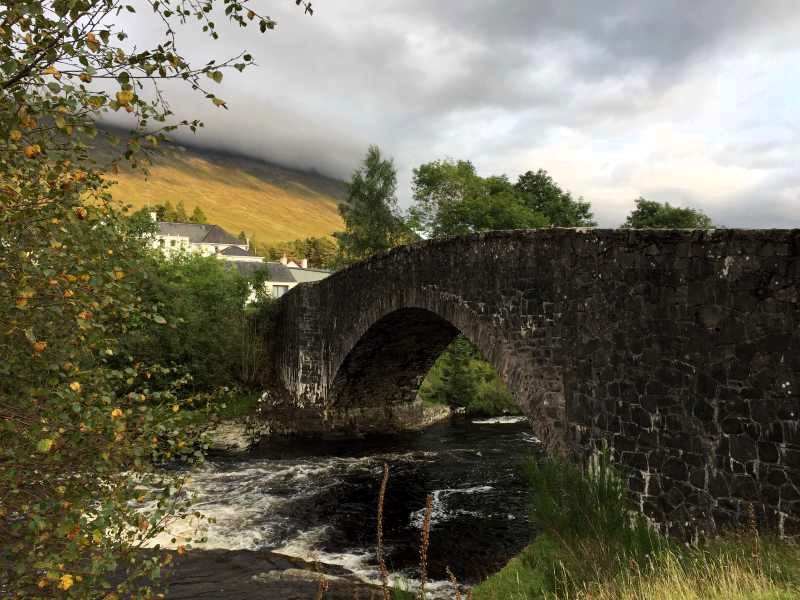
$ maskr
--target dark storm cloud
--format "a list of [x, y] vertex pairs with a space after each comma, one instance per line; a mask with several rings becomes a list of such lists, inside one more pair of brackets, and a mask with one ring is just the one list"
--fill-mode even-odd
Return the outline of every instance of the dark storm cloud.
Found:
[[[768, 60], [772, 54], [800, 48], [791, 33], [798, 31], [800, 4], [794, 0], [620, 1], [605, 2], [441, 0], [316, 0], [314, 17], [305, 17], [290, 0], [273, 0], [270, 9], [280, 26], [263, 37], [231, 26], [220, 27], [221, 41], [212, 43], [201, 33], [187, 26], [178, 31], [184, 50], [199, 61], [249, 49], [260, 65], [242, 74], [227, 74], [218, 94], [230, 102], [231, 111], [220, 111], [180, 89], [170, 90], [181, 113], [201, 116], [208, 126], [198, 139], [204, 143], [346, 178], [371, 142], [395, 157], [400, 170], [401, 198], [407, 200], [411, 167], [441, 156], [486, 160], [499, 169], [549, 168], [548, 164], [519, 165], [520, 157], [549, 143], [558, 149], [558, 130], [568, 131], [595, 144], [617, 148], [603, 159], [624, 161], [624, 152], [646, 154], [666, 148], [635, 147], [635, 133], [653, 119], [685, 121], [687, 108], [672, 108], [670, 93], [688, 81], [715, 78], [718, 62], [737, 58], [738, 53], [757, 52]], [[786, 139], [765, 154], [747, 145], [772, 142], [767, 139], [738, 139], [732, 125], [722, 128], [730, 137], [724, 150], [714, 150], [720, 163], [769, 170], [786, 157]], [[618, 181], [608, 182], [604, 175], [563, 182], [589, 199], [607, 185], [628, 189], [627, 166], [618, 168]], [[131, 21], [137, 36], [154, 37], [145, 16]], [[778, 194], [784, 189], [779, 178], [762, 188], [763, 193]], [[722, 219], [739, 209], [716, 203]], [[696, 198], [693, 189], [675, 188], [675, 196]], [[766, 111], [768, 107], [757, 106], [744, 109]]]

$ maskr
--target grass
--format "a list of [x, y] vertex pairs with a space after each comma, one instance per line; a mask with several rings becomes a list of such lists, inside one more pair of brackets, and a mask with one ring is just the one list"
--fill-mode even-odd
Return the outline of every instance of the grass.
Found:
[[256, 416], [256, 411], [258, 407], [258, 402], [260, 397], [260, 393], [246, 392], [240, 392], [225, 399], [224, 406], [220, 407], [218, 414], [219, 418], [224, 420], [252, 416]]
[[[594, 600], [785, 600], [800, 598], [800, 564], [797, 549], [787, 543], [775, 540], [762, 542], [759, 554], [754, 556], [748, 549], [754, 539], [735, 536], [700, 547], [689, 548], [681, 547], [658, 551], [644, 561], [634, 561], [612, 573], [596, 570], [594, 579], [576, 581], [567, 561], [560, 560], [567, 550], [560, 541], [554, 540], [545, 534], [539, 537], [500, 572], [486, 580], [473, 590], [475, 600], [517, 600], [582, 598]], [[558, 580], [560, 591], [556, 591], [551, 583]], [[584, 554], [584, 559], [591, 562], [592, 558]]]
[[641, 517], [629, 510], [622, 481], [606, 456], [601, 456], [586, 473], [567, 463], [553, 460], [528, 467], [532, 490], [532, 521], [541, 532], [527, 548], [500, 571], [473, 589], [474, 600], [516, 600], [584, 598], [594, 600], [779, 600], [800, 598], [800, 550], [791, 543], [759, 535], [757, 531], [736, 532], [692, 546], [678, 544], [654, 532]]

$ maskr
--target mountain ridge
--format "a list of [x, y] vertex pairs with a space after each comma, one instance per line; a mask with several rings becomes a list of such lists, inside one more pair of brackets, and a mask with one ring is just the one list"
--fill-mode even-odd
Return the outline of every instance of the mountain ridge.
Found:
[[[206, 215], [209, 223], [217, 224], [235, 235], [242, 231], [260, 243], [272, 244], [310, 237], [326, 237], [344, 228], [337, 206], [346, 199], [347, 187], [345, 182], [311, 171], [300, 170], [239, 153], [180, 142], [171, 141], [162, 146], [149, 167], [149, 176], [122, 166], [117, 173], [108, 174], [107, 179], [116, 182], [111, 189], [113, 198], [136, 209], [157, 204], [183, 202], [188, 214], [198, 205]], [[98, 146], [94, 152], [102, 154], [102, 147]], [[115, 135], [125, 135], [113, 130]]]

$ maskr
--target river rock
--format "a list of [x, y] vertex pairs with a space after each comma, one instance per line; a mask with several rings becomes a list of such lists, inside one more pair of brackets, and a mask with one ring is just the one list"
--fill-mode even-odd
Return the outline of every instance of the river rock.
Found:
[[344, 568], [323, 563], [310, 563], [294, 558], [267, 551], [231, 550], [196, 550], [175, 558], [174, 567], [166, 577], [168, 598], [178, 600], [350, 600], [357, 598], [364, 600], [382, 597], [380, 588], [361, 581]]

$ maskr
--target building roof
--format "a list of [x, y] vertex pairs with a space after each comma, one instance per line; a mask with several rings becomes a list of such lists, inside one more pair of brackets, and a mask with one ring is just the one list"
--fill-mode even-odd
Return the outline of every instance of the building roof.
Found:
[[324, 279], [329, 276], [331, 272], [323, 269], [299, 268], [295, 268], [289, 267], [288, 269], [296, 282], [301, 283], [318, 281]]
[[223, 261], [223, 263], [226, 268], [235, 269], [245, 278], [250, 278], [256, 275], [260, 271], [264, 271], [266, 268], [266, 264], [262, 262], [250, 261]]
[[265, 264], [267, 268], [268, 276], [268, 281], [279, 283], [296, 283], [297, 281], [293, 276], [291, 269], [279, 262], [266, 262]]
[[218, 253], [222, 256], [254, 256], [247, 250], [246, 250], [240, 246], [230, 246]]
[[310, 269], [292, 268], [277, 262], [239, 261], [224, 261], [225, 266], [232, 269], [235, 268], [243, 276], [249, 278], [254, 276], [260, 271], [266, 271], [265, 276], [265, 280], [271, 283], [278, 284], [291, 284], [318, 281], [325, 278], [331, 274], [331, 272], [323, 269]]
[[241, 240], [226, 231], [217, 225], [209, 224], [181, 223], [165, 222], [158, 221], [159, 234], [166, 236], [178, 236], [188, 238], [191, 243], [203, 243], [224, 244], [243, 245]]

